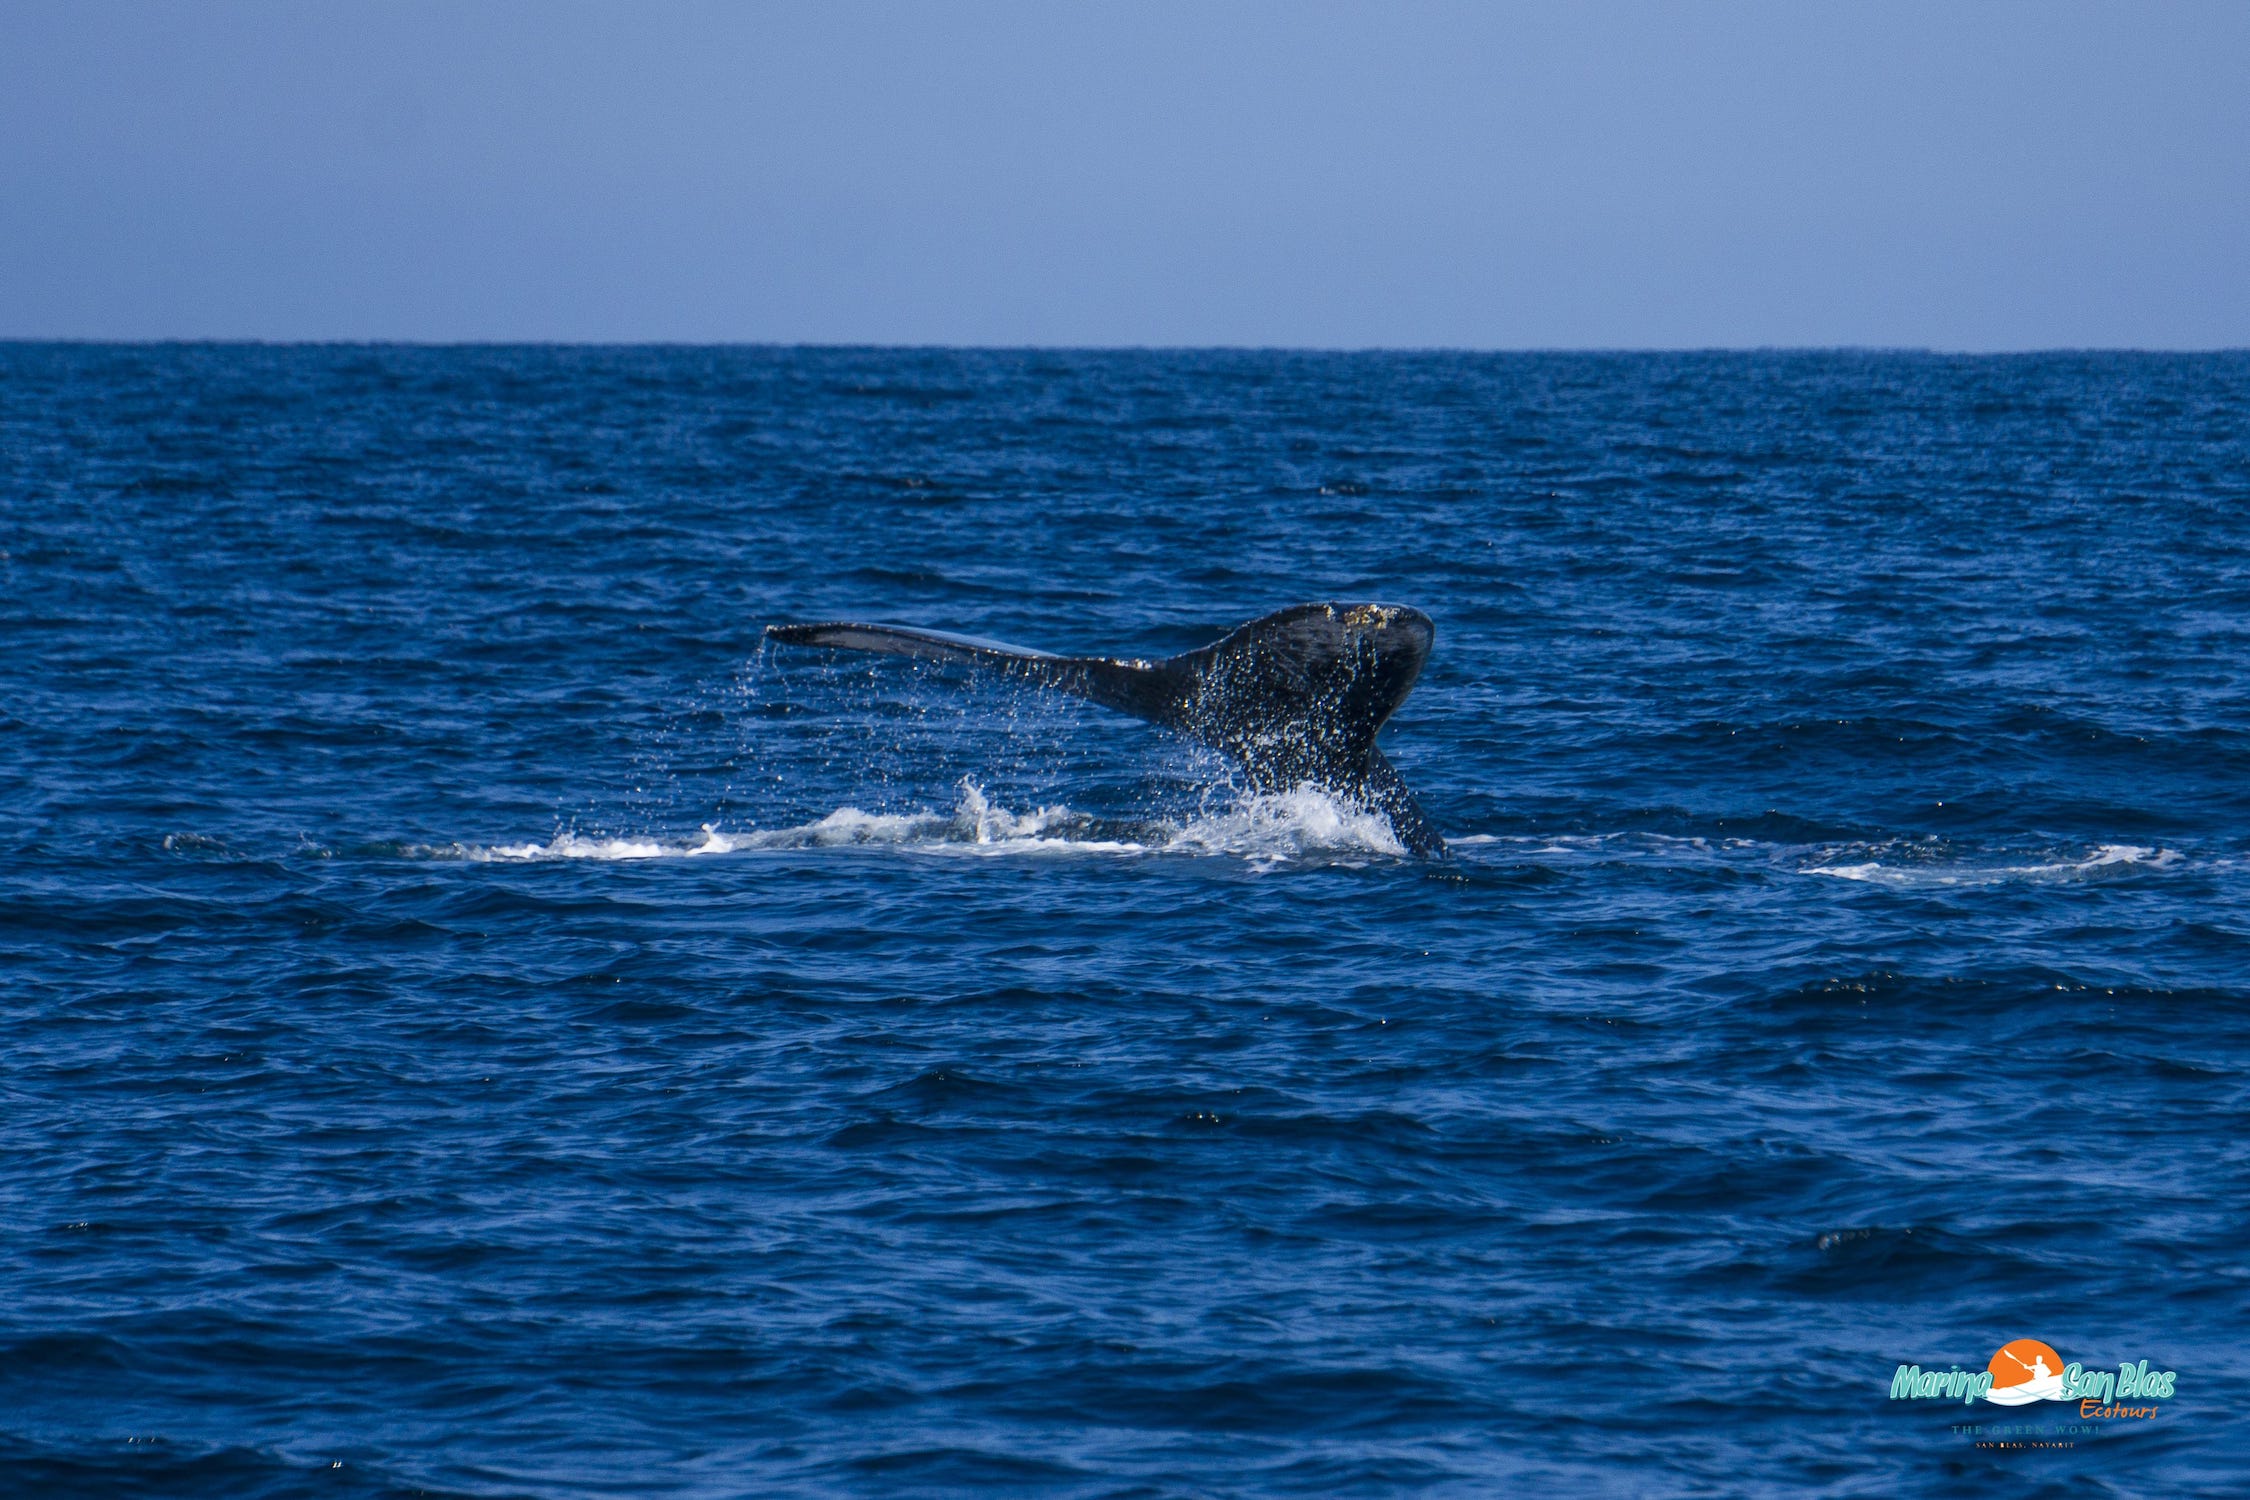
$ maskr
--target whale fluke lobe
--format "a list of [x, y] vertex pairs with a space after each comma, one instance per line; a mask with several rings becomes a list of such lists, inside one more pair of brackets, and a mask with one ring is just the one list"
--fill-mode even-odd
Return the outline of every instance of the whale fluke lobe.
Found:
[[1390, 605], [1320, 603], [1295, 606], [1247, 623], [1208, 647], [1159, 660], [1065, 656], [952, 633], [895, 625], [844, 623], [770, 625], [765, 635], [782, 644], [866, 651], [967, 663], [1068, 693], [1181, 732], [1237, 759], [1255, 791], [1284, 792], [1309, 783], [1385, 814], [1403, 846], [1416, 855], [1443, 855], [1446, 847], [1375, 742], [1377, 733], [1416, 682], [1434, 641], [1434, 625], [1420, 610]]

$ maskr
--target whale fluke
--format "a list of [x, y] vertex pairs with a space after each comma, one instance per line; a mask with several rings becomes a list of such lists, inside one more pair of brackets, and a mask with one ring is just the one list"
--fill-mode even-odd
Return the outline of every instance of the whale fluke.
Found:
[[1420, 610], [1390, 605], [1321, 603], [1290, 607], [1245, 624], [1210, 646], [1161, 660], [1064, 656], [969, 636], [897, 625], [846, 623], [769, 625], [764, 633], [775, 642], [969, 663], [1074, 695], [1171, 728], [1235, 757], [1259, 793], [1284, 792], [1309, 783], [1385, 815], [1404, 848], [1419, 856], [1443, 856], [1446, 847], [1375, 742], [1377, 733], [1417, 680], [1434, 640], [1434, 625]]

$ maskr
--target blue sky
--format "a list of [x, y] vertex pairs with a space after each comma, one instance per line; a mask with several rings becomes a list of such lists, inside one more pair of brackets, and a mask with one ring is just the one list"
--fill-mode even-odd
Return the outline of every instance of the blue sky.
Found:
[[1592, 347], [1804, 345], [2242, 347], [2250, 344], [2250, 3], [2128, 3], [1321, 4], [819, 3], [113, 3], [109, 0], [0, 0], [0, 336], [750, 341], [993, 344]]

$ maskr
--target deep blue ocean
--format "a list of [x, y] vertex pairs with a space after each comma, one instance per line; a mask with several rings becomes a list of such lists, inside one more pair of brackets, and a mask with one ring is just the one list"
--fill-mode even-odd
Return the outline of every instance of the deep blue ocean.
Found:
[[[2241, 1495], [2250, 1470], [2250, 356], [1509, 355], [16, 345], [0, 351], [0, 1487], [18, 1494], [193, 1496], [1352, 1496]], [[1436, 619], [1435, 655], [1382, 742], [1454, 853], [1404, 859], [1383, 823], [1314, 792], [1254, 797], [1219, 758], [1101, 709], [946, 665], [765, 646], [766, 623], [845, 618], [929, 625], [1060, 651], [1160, 655], [1309, 599], [1406, 603]], [[1891, 1397], [1899, 1365], [1975, 1372], [2020, 1337], [2094, 1370], [2142, 1360], [2178, 1378], [2152, 1417]]]

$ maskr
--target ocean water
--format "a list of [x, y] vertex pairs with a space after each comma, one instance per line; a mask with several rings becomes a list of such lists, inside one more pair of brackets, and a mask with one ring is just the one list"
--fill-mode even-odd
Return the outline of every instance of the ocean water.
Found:
[[[10, 346], [0, 365], [0, 1483], [16, 1494], [205, 1496], [1430, 1495], [2239, 1495], [2250, 1462], [2250, 357], [1153, 353]], [[1215, 758], [1103, 711], [945, 667], [763, 647], [769, 621], [871, 617], [1074, 651], [1173, 652], [1278, 606], [1317, 598], [1411, 603], [1437, 620], [1436, 654], [1383, 742], [1455, 852], [1402, 859], [1385, 824], [1315, 793], [1249, 797]], [[2144, 1359], [2178, 1378], [2152, 1418], [1890, 1398], [1898, 1366], [1973, 1370], [2025, 1336], [2093, 1369]]]

